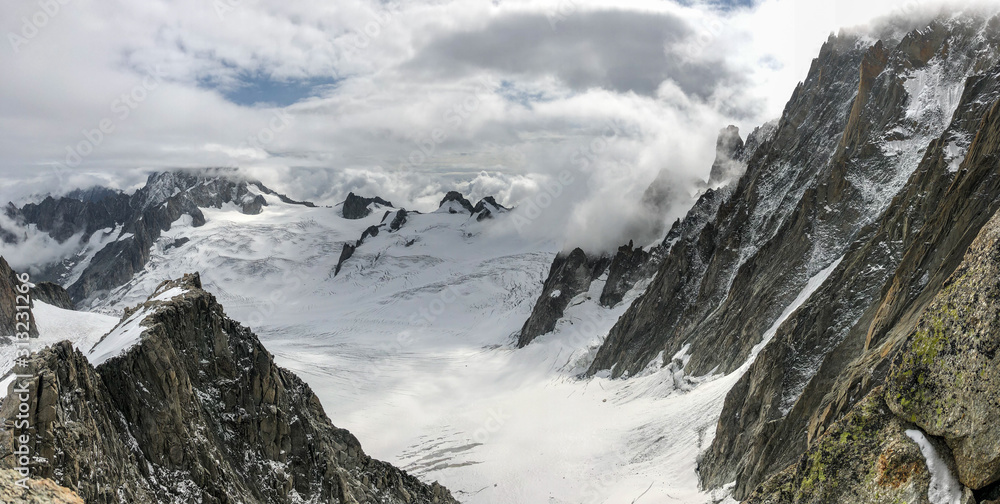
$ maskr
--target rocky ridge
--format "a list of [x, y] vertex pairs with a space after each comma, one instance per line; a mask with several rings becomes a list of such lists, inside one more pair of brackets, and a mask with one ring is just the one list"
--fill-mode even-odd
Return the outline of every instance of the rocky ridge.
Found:
[[[474, 205], [460, 193], [456, 191], [449, 191], [442, 200], [436, 212], [441, 213], [469, 215], [479, 221], [492, 218], [497, 215], [507, 213], [509, 209], [497, 203], [494, 197], [487, 196]], [[370, 237], [378, 236], [382, 232], [394, 233], [403, 227], [411, 215], [420, 215], [418, 211], [408, 211], [404, 208], [394, 211], [386, 211], [381, 221], [378, 225], [369, 226], [358, 240], [344, 244], [333, 275], [338, 275], [347, 261], [352, 258], [357, 249]]]
[[[991, 413], [976, 409], [971, 402], [921, 404], [916, 417], [900, 414], [904, 400], [883, 395], [893, 365], [936, 337], [906, 346], [923, 314], [942, 290], [984, 225], [1000, 206], [998, 167], [1000, 104], [1000, 17], [972, 12], [939, 17], [914, 27], [909, 20], [893, 20], [869, 33], [844, 32], [829, 39], [777, 122], [764, 126], [741, 145], [728, 127], [720, 135], [713, 180], [723, 179], [732, 155], [746, 163], [734, 171], [734, 182], [707, 190], [684, 219], [674, 225], [663, 242], [648, 252], [622, 246], [612, 262], [601, 304], [615, 306], [626, 289], [648, 279], [650, 284], [619, 320], [598, 351], [588, 373], [610, 370], [613, 377], [628, 377], [655, 363], [657, 355], [674, 355], [687, 348], [683, 373], [692, 376], [729, 374], [745, 364], [750, 367], [728, 394], [711, 446], [699, 458], [699, 474], [706, 489], [733, 485], [735, 499], [771, 502], [926, 502], [927, 469], [913, 463], [921, 453], [906, 433], [919, 425], [946, 459], [957, 450], [950, 467], [962, 475], [962, 483], [980, 500], [998, 498], [992, 466], [980, 464], [975, 470], [961, 457], [996, 443], [956, 417], [990, 426]], [[824, 282], [783, 324], [770, 330], [785, 307], [822, 273]], [[933, 381], [906, 385], [919, 391], [933, 384], [969, 383], [948, 374], [961, 366], [937, 369]], [[912, 469], [886, 475], [863, 465], [873, 458], [894, 461]], [[889, 489], [864, 486], [872, 479], [892, 482]], [[901, 393], [910, 407], [930, 394], [914, 397]], [[997, 388], [987, 382], [978, 393]], [[939, 430], [954, 423], [954, 433]]]
[[[259, 214], [267, 204], [264, 195], [272, 195], [288, 203], [315, 206], [311, 203], [295, 201], [273, 191], [259, 182], [243, 179], [233, 170], [216, 169], [195, 172], [181, 171], [154, 173], [149, 176], [146, 185], [131, 195], [119, 192], [95, 189], [58, 198], [48, 197], [39, 203], [27, 204], [20, 208], [9, 204], [5, 211], [7, 216], [22, 226], [32, 224], [61, 244], [71, 240], [79, 241], [81, 255], [59, 264], [48, 265], [34, 280], [67, 283], [66, 288], [75, 305], [84, 305], [111, 289], [123, 285], [148, 263], [152, 244], [179, 219], [186, 215], [195, 227], [203, 225], [206, 219], [200, 208], [219, 208], [230, 203], [247, 215]], [[90, 258], [82, 251], [89, 244], [98, 244], [99, 249]]]
[[[30, 359], [31, 446], [36, 458], [32, 476], [49, 479], [78, 493], [86, 502], [229, 503], [245, 502], [436, 503], [455, 502], [442, 486], [425, 484], [388, 464], [369, 458], [351, 433], [333, 426], [310, 388], [295, 375], [277, 366], [252, 332], [227, 317], [212, 295], [202, 290], [198, 275], [189, 275], [178, 281], [165, 282], [147, 302], [126, 312], [121, 323], [85, 356], [66, 341], [38, 353]], [[9, 419], [17, 406], [9, 398], [0, 410], [0, 417]]]
[[558, 254], [554, 260], [540, 296], [533, 308], [531, 315], [522, 327], [517, 339], [517, 346], [521, 348], [527, 345], [536, 338], [553, 330], [574, 297], [588, 291], [592, 282], [602, 275], [607, 268], [610, 260], [605, 257], [590, 259], [582, 249], [577, 248], [567, 254]]
[[379, 197], [366, 198], [356, 195], [351, 191], [342, 205], [341, 214], [344, 218], [354, 220], [366, 217], [372, 213], [372, 206], [394, 208], [392, 203]]

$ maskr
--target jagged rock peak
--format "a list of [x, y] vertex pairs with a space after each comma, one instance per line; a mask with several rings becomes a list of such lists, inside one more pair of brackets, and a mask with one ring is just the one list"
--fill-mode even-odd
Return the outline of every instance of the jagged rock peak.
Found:
[[607, 281], [601, 293], [600, 302], [602, 306], [613, 307], [622, 301], [629, 290], [642, 278], [650, 277], [655, 271], [656, 264], [650, 264], [651, 259], [659, 252], [660, 247], [651, 251], [644, 251], [642, 247], [635, 247], [631, 239], [628, 244], [621, 246], [613, 258], [609, 267]]
[[31, 296], [33, 301], [39, 301], [59, 308], [71, 310], [74, 309], [74, 304], [68, 292], [60, 285], [50, 282], [38, 282], [31, 290]]
[[342, 205], [342, 216], [347, 219], [360, 219], [366, 217], [372, 213], [371, 205], [376, 205], [391, 208], [395, 206], [392, 203], [377, 196], [369, 198], [359, 196], [351, 191]]
[[471, 214], [475, 213], [475, 208], [459, 191], [449, 191], [442, 200], [439, 206], [438, 212], [459, 213], [464, 213]]
[[[18, 327], [17, 321], [18, 306], [23, 305], [23, 299], [18, 299], [21, 294], [19, 288], [21, 284], [16, 272], [12, 269], [4, 258], [0, 255], [0, 344], [7, 338], [12, 338], [19, 332], [24, 332], [23, 327]], [[29, 335], [33, 337], [39, 335], [35, 324], [33, 312], [29, 309], [27, 313], [29, 314]]]
[[487, 196], [479, 201], [475, 206], [472, 214], [477, 216], [477, 220], [481, 221], [485, 219], [491, 218], [496, 215], [508, 212], [510, 210], [497, 202], [493, 196]]
[[[367, 504], [456, 503], [447, 490], [436, 484], [427, 485], [393, 466], [367, 457], [354, 435], [333, 425], [309, 386], [292, 373], [279, 367], [255, 335], [247, 328], [227, 317], [213, 295], [203, 290], [198, 274], [162, 283], [146, 302], [126, 312], [121, 323], [100, 341], [87, 358], [66, 341], [36, 354], [29, 362], [32, 378], [27, 381], [34, 434], [30, 442], [32, 453], [39, 455], [32, 476], [51, 479], [77, 493], [87, 502], [99, 504], [200, 502], [218, 504], [233, 502], [292, 504], [302, 502], [333, 502]], [[17, 411], [16, 401], [8, 397], [0, 409], [0, 419], [9, 420]], [[0, 443], [10, 443], [11, 431], [0, 432]], [[0, 469], [13, 463], [9, 459], [0, 459]]]
[[518, 335], [517, 346], [521, 348], [529, 344], [538, 337], [552, 331], [573, 298], [589, 290], [592, 282], [599, 277], [607, 270], [611, 259], [605, 256], [589, 258], [582, 249], [577, 248], [568, 253], [560, 253], [554, 259], [547, 278], [544, 283], [542, 292], [535, 304], [531, 314]]
[[709, 186], [716, 187], [740, 176], [745, 168], [743, 164], [738, 161], [744, 147], [744, 142], [740, 135], [738, 127], [731, 125], [720, 130], [717, 142], [716, 157], [710, 173]]

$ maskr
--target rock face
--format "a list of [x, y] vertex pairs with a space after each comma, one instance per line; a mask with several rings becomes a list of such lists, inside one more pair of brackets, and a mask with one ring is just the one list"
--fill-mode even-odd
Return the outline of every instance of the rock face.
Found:
[[[903, 421], [894, 416], [877, 391], [862, 401], [847, 415], [832, 426], [830, 430], [818, 439], [798, 463], [777, 474], [755, 490], [742, 502], [749, 504], [815, 503], [872, 504], [893, 504], [901, 502], [932, 504], [927, 497], [931, 476], [923, 454], [917, 444], [906, 435], [907, 426]], [[962, 504], [972, 504], [976, 502], [969, 490], [958, 494], [963, 497]], [[937, 452], [947, 448], [939, 445]]]
[[887, 384], [886, 399], [893, 412], [931, 435], [944, 439], [954, 456], [961, 482], [972, 489], [979, 490], [1000, 481], [1000, 434], [995, 427], [1000, 424], [1000, 214], [997, 214], [977, 237], [961, 265], [926, 309], [896, 355]]
[[366, 217], [372, 213], [370, 205], [375, 204], [384, 207], [393, 207], [393, 204], [379, 197], [368, 198], [357, 196], [351, 191], [342, 205], [342, 216], [347, 219], [360, 219]]
[[717, 187], [740, 177], [745, 169], [745, 164], [739, 161], [744, 147], [744, 142], [740, 136], [738, 127], [731, 125], [721, 130], [717, 142], [716, 157], [711, 170], [708, 185], [712, 187]]
[[74, 305], [67, 291], [59, 285], [49, 282], [40, 282], [31, 289], [31, 294], [32, 300], [37, 300], [56, 307], [69, 310], [74, 309]]
[[[999, 118], [997, 109], [984, 110], [1000, 97], [994, 89], [958, 108], [952, 128], [975, 124], [976, 139], [957, 175], [949, 172], [943, 141], [932, 142], [916, 172], [880, 219], [855, 242], [827, 283], [779, 330], [774, 342], [765, 349], [728, 397], [715, 441], [706, 459], [702, 476], [715, 482], [738, 480], [737, 490], [746, 492], [770, 473], [789, 463], [834, 421], [849, 411], [854, 402], [885, 379], [891, 359], [905, 336], [911, 332], [916, 319], [958, 264], [974, 236], [998, 207], [995, 195], [1000, 193], [995, 157], [1000, 144], [993, 141]], [[963, 120], [965, 113], [980, 118], [975, 122]], [[971, 79], [974, 89], [984, 89]]]
[[439, 211], [445, 211], [449, 213], [466, 213], [471, 214], [475, 213], [475, 207], [460, 193], [456, 191], [449, 191], [442, 200], [439, 206]]
[[23, 480], [17, 472], [7, 469], [0, 469], [0, 502], [7, 504], [85, 504], [85, 501], [69, 489], [62, 487], [47, 479], [40, 480], [36, 479], [30, 479], [24, 484], [29, 488], [25, 489], [18, 486], [18, 481]]
[[[129, 281], [149, 260], [150, 248], [165, 230], [181, 217], [188, 216], [195, 228], [206, 223], [201, 208], [219, 208], [228, 204], [236, 205], [244, 214], [259, 214], [267, 204], [263, 194], [273, 195], [288, 203], [315, 206], [310, 203], [296, 202], [267, 188], [258, 182], [243, 179], [233, 170], [204, 170], [196, 172], [177, 171], [150, 174], [145, 186], [131, 195], [113, 191], [93, 189], [57, 199], [50, 197], [37, 204], [28, 204], [19, 209], [11, 205], [6, 208], [7, 215], [22, 225], [33, 224], [60, 243], [76, 238], [83, 246], [98, 234], [108, 235], [108, 243], [96, 253], [76, 280], [66, 288], [74, 303], [81, 304]], [[75, 262], [49, 265], [36, 280], [49, 280], [57, 283], [68, 275]]]
[[607, 282], [601, 294], [600, 301], [601, 305], [607, 307], [613, 307], [622, 301], [625, 295], [640, 279], [650, 277], [655, 270], [652, 253], [645, 251], [640, 247], [635, 247], [631, 241], [627, 245], [621, 246], [612, 260], [608, 270], [608, 277]]
[[[202, 290], [198, 275], [189, 275], [178, 281], [165, 282], [147, 302], [127, 312], [121, 324], [91, 351], [91, 358], [100, 362], [96, 370], [84, 355], [64, 342], [32, 357], [31, 397], [32, 451], [40, 456], [32, 472], [35, 477], [48, 478], [78, 493], [88, 503], [156, 502], [257, 503], [329, 502], [350, 503], [454, 503], [447, 490], [435, 484], [428, 486], [388, 464], [369, 458], [351, 433], [333, 426], [309, 387], [296, 376], [278, 366], [250, 330], [229, 319], [212, 295]], [[16, 407], [13, 400], [5, 401], [0, 416], [9, 419]], [[119, 344], [122, 336], [134, 338], [132, 346]], [[102, 351], [122, 347], [106, 356]]]
[[[987, 502], [1000, 497], [1000, 441], [994, 427], [1000, 420], [1000, 380], [997, 373], [1000, 330], [1000, 219], [999, 211], [982, 229], [960, 263], [928, 303], [923, 304], [911, 329], [887, 356], [883, 350], [878, 367], [892, 364], [884, 385], [875, 388], [812, 441], [799, 462], [767, 480], [750, 494], [745, 502], [834, 502], [857, 503], [880, 502], [927, 502], [924, 491], [927, 487], [923, 460], [912, 453], [916, 445], [901, 436], [904, 429], [919, 429], [928, 436], [940, 457], [965, 489], [962, 502]], [[826, 483], [816, 480], [822, 474]]]
[[[749, 367], [728, 395], [712, 443], [700, 460], [699, 473], [706, 489], [736, 483], [733, 496], [742, 501], [775, 474], [804, 479], [802, 456], [815, 451], [857, 406], [885, 382], [921, 316], [960, 264], [974, 238], [1000, 206], [1000, 82], [1000, 19], [967, 14], [941, 18], [913, 29], [900, 19], [864, 34], [845, 32], [828, 40], [778, 120], [753, 132], [742, 145], [735, 129], [722, 130], [710, 186], [728, 177], [739, 179], [705, 192], [690, 212], [647, 257], [631, 246], [619, 249], [602, 296], [603, 305], [615, 305], [627, 289], [651, 275], [636, 273], [646, 267], [654, 271], [647, 290], [627, 308], [600, 348], [588, 373], [611, 369], [614, 377], [634, 375], [661, 353], [671, 356], [688, 347], [687, 375], [725, 374]], [[994, 488], [992, 458], [982, 453], [967, 457], [958, 437], [975, 438], [983, 434], [957, 424], [953, 434], [933, 430], [931, 422], [948, 423], [932, 415], [921, 428], [948, 441], [943, 451], [956, 451], [956, 468], [979, 477], [963, 476], [965, 484], [979, 492]], [[853, 496], [811, 492], [767, 502], [865, 502], [866, 489]], [[911, 418], [885, 418], [887, 439], [899, 440], [899, 425], [911, 428]], [[812, 295], [780, 325], [772, 329], [778, 318], [808, 288]], [[873, 398], [880, 411], [896, 411], [898, 400]], [[849, 481], [862, 469], [834, 467]], [[885, 445], [869, 445], [869, 453], [886, 453]], [[987, 447], [997, 442], [979, 437]], [[741, 161], [731, 169], [725, 161]]]
[[509, 211], [509, 209], [497, 203], [493, 196], [487, 196], [479, 201], [475, 206], [472, 213], [476, 217], [477, 221], [481, 221]]
[[582, 249], [577, 248], [568, 254], [557, 255], [552, 265], [541, 294], [534, 306], [531, 314], [519, 333], [517, 344], [519, 348], [526, 346], [539, 336], [552, 331], [573, 298], [580, 294], [588, 291], [592, 282], [607, 270], [610, 260], [601, 256], [591, 260]]
[[26, 312], [22, 310], [19, 311], [17, 307], [24, 304], [23, 299], [19, 300], [20, 292], [18, 288], [22, 285], [16, 274], [2, 256], [0, 256], [0, 339], [13, 338], [20, 332], [24, 332], [24, 326], [18, 327], [19, 320], [17, 315], [19, 312], [27, 313], [28, 333], [31, 337], [36, 337], [38, 333], [33, 313], [30, 309]]

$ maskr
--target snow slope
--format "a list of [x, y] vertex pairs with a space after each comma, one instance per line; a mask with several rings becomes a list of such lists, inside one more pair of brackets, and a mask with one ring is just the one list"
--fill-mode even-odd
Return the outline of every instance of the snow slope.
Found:
[[[60, 308], [35, 300], [33, 309], [40, 338], [31, 340], [33, 351], [37, 351], [56, 343], [66, 340], [73, 341], [81, 351], [87, 352], [107, 333], [119, 322], [118, 318], [97, 313], [79, 312]], [[13, 375], [9, 375], [15, 360], [15, 345], [0, 345], [0, 396], [0, 400], [7, 394], [8, 386], [13, 380]]]
[[[558, 246], [552, 242], [530, 242], [519, 237], [506, 214], [479, 222], [468, 214], [410, 213], [400, 231], [367, 238], [336, 277], [333, 273], [344, 243], [354, 243], [365, 229], [382, 221], [381, 214], [354, 221], [341, 218], [337, 208], [305, 208], [267, 196], [269, 204], [260, 215], [244, 215], [234, 207], [204, 210], [207, 224], [197, 228], [184, 216], [155, 244], [147, 268], [130, 283], [114, 291], [94, 310], [114, 315], [69, 312], [39, 304], [36, 314], [44, 342], [71, 338], [96, 363], [127, 347], [142, 330], [132, 319], [116, 327], [122, 308], [143, 302], [151, 295], [166, 300], [179, 292], [154, 293], [159, 282], [198, 270], [205, 288], [217, 296], [230, 316], [250, 326], [282, 365], [296, 372], [313, 387], [335, 424], [355, 433], [371, 456], [392, 462], [427, 481], [438, 480], [466, 503], [546, 503], [719, 502], [727, 492], [702, 493], [695, 471], [698, 454], [711, 442], [725, 396], [750, 363], [731, 375], [694, 379], [683, 375], [684, 352], [663, 363], [658, 359], [632, 380], [580, 379], [607, 331], [645, 287], [641, 283], [614, 310], [600, 307], [597, 300], [606, 278], [594, 282], [589, 292], [574, 299], [555, 331], [516, 351], [512, 340], [529, 314]], [[818, 274], [783, 315], [789, 316], [824, 280], [830, 269]], [[93, 348], [112, 327], [114, 332]]]

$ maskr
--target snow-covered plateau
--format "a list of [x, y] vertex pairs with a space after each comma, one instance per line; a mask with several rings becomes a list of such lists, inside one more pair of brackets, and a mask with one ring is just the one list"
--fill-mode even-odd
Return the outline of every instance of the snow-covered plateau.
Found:
[[[513, 338], [529, 314], [559, 244], [521, 239], [509, 215], [478, 221], [467, 213], [410, 213], [402, 229], [367, 238], [336, 276], [333, 272], [343, 246], [383, 219], [379, 212], [359, 220], [345, 220], [336, 208], [309, 208], [266, 195], [268, 204], [259, 215], [244, 215], [234, 206], [204, 210], [207, 224], [194, 228], [186, 215], [161, 236], [144, 271], [83, 313], [38, 304], [39, 346], [70, 338], [95, 365], [130, 347], [140, 335], [144, 308], [118, 324], [123, 309], [147, 300], [164, 301], [183, 292], [154, 292], [159, 283], [196, 270], [230, 316], [252, 328], [280, 363], [305, 379], [314, 389], [334, 423], [356, 434], [369, 454], [403, 468], [426, 481], [439, 481], [466, 503], [536, 503], [719, 502], [726, 491], [702, 492], [696, 475], [697, 457], [710, 443], [726, 394], [747, 366], [730, 375], [691, 379], [676, 366], [653, 361], [645, 373], [627, 380], [581, 377], [605, 334], [644, 287], [642, 283], [612, 310], [598, 305], [603, 277], [573, 301], [555, 331], [516, 351]], [[819, 286], [827, 269], [794, 302], [799, 305]]]

